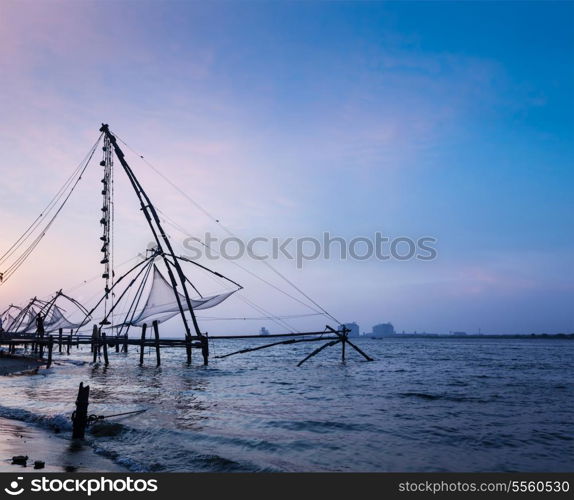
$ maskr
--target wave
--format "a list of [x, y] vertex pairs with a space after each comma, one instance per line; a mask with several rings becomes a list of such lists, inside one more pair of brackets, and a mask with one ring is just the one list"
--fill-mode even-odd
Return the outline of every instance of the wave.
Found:
[[13, 420], [30, 423], [55, 432], [69, 431], [73, 428], [69, 417], [63, 414], [58, 414], [50, 416], [46, 415], [39, 415], [24, 409], [13, 408], [5, 407], [0, 405], [0, 417]]
[[[211, 472], [278, 472], [278, 470], [265, 466], [258, 466], [250, 462], [236, 460], [213, 453], [191, 449], [188, 444], [203, 441], [214, 443], [222, 441], [239, 448], [267, 448], [265, 443], [206, 435], [159, 428], [153, 429], [140, 429], [116, 422], [99, 422], [89, 428], [85, 442], [98, 454], [107, 458], [133, 472], [180, 472], [184, 471]], [[68, 415], [61, 414], [53, 415], [40, 415], [24, 409], [6, 407], [0, 405], [0, 417], [31, 424], [56, 433], [71, 432], [72, 424]]]
[[[490, 402], [492, 400], [472, 396], [468, 396], [449, 394], [439, 394], [416, 392], [405, 392], [397, 394], [400, 396], [405, 398], [410, 397], [422, 399], [430, 401], [440, 400], [454, 402], [461, 402], [484, 403]], [[497, 395], [493, 395], [492, 398], [497, 400], [498, 396]]]

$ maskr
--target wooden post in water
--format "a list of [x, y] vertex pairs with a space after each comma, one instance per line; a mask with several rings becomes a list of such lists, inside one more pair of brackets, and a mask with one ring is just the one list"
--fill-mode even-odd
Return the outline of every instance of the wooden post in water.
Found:
[[88, 412], [89, 396], [90, 386], [83, 387], [83, 382], [80, 383], [76, 403], [76, 409], [72, 415], [73, 429], [72, 439], [84, 439], [86, 426], [88, 421]]
[[191, 364], [192, 360], [192, 355], [191, 338], [190, 336], [186, 334], [185, 339], [186, 346], [187, 364]]
[[93, 363], [96, 363], [97, 359], [98, 350], [97, 346], [97, 342], [98, 328], [94, 323], [93, 327], [92, 338], [92, 343]]
[[140, 358], [139, 365], [143, 367], [144, 360], [145, 342], [145, 338], [146, 334], [147, 324], [144, 323], [142, 327], [141, 337], [140, 346]]
[[48, 338], [48, 347], [47, 345], [48, 352], [48, 356], [46, 368], [50, 368], [50, 367], [52, 363], [53, 343], [53, 337], [51, 334]]
[[67, 349], [67, 355], [71, 354], [70, 353], [70, 350], [72, 342], [72, 335], [70, 335], [68, 336]]
[[126, 353], [128, 353], [128, 333], [124, 334], [123, 352]]
[[120, 348], [119, 338], [118, 335], [115, 335], [115, 341], [116, 339], [115, 348], [115, 352], [119, 354]]
[[342, 354], [341, 352], [342, 358], [342, 362], [345, 363], [345, 358], [346, 340], [346, 335], [342, 340], [341, 342], [342, 346]]
[[104, 362], [105, 366], [109, 366], [108, 351], [108, 347], [106, 335], [105, 331], [100, 330], [101, 337], [102, 341], [103, 350]]
[[201, 339], [201, 349], [204, 362], [204, 366], [208, 366], [209, 354], [209, 347], [208, 336], [207, 331]]
[[160, 352], [159, 335], [158, 322], [159, 321], [155, 320], [153, 321], [153, 325], [155, 340], [156, 355], [157, 363], [158, 368], [161, 364]]
[[62, 354], [63, 336], [63, 330], [61, 327], [59, 330], [59, 354]]

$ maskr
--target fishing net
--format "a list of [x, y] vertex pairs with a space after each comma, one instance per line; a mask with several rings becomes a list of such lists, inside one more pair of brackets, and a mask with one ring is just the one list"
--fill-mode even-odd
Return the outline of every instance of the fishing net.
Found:
[[60, 330], [60, 328], [65, 329], [75, 329], [81, 327], [84, 323], [74, 323], [68, 320], [64, 315], [60, 307], [54, 304], [50, 310], [49, 317], [45, 319], [44, 323], [45, 331], [49, 333]]
[[[171, 318], [180, 312], [178, 303], [175, 297], [177, 295], [184, 310], [188, 310], [187, 303], [184, 295], [176, 292], [159, 270], [154, 263], [153, 275], [151, 287], [145, 305], [129, 324], [134, 326], [138, 326], [155, 321], [162, 322]], [[191, 303], [193, 310], [199, 310], [211, 308], [218, 305], [232, 295], [236, 290], [226, 293], [195, 299], [191, 299]]]
[[[37, 330], [37, 320], [38, 314], [42, 314], [43, 308], [39, 308], [31, 303], [25, 308], [10, 307], [19, 310], [17, 315], [13, 316], [10, 311], [10, 308], [2, 315], [3, 330], [16, 333], [35, 333]], [[73, 329], [81, 327], [84, 323], [75, 323], [66, 318], [62, 309], [53, 303], [48, 313], [44, 319], [44, 332], [49, 333], [57, 331], [61, 328], [64, 329]], [[44, 307], [47, 303], [35, 299], [33, 300]]]

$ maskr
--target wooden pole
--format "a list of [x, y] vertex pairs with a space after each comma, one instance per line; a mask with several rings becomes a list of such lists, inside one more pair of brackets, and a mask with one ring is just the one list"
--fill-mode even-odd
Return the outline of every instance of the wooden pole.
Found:
[[191, 364], [192, 360], [192, 355], [191, 338], [190, 336], [186, 334], [185, 338], [185, 342], [187, 359], [187, 365]]
[[341, 341], [342, 347], [342, 363], [345, 363], [345, 354], [346, 342], [346, 337], [345, 335]]
[[326, 348], [334, 345], [341, 341], [340, 337], [339, 339], [329, 342], [318, 348], [311, 353], [296, 365], [299, 367], [309, 359], [314, 356], [316, 355], [324, 349]]
[[50, 368], [50, 367], [52, 363], [53, 341], [53, 337], [51, 334], [48, 339], [48, 358], [46, 368]]
[[61, 327], [59, 330], [59, 354], [62, 354], [63, 336], [63, 330]]
[[140, 358], [139, 365], [143, 367], [144, 360], [145, 342], [145, 338], [146, 334], [147, 324], [144, 323], [142, 327], [141, 337], [140, 346]]
[[90, 387], [88, 386], [84, 387], [82, 381], [79, 386], [79, 389], [76, 401], [76, 409], [72, 415], [73, 429], [72, 439], [84, 439], [88, 418], [88, 413], [89, 395]]
[[373, 361], [375, 360], [366, 354], [354, 344], [348, 340], [346, 342], [354, 349], [358, 352], [368, 361]]
[[66, 350], [68, 356], [70, 354], [70, 350], [72, 342], [72, 335], [70, 335], [68, 337], [67, 348]]
[[127, 332], [124, 336], [123, 352], [128, 353], [128, 334]]
[[37, 320], [38, 322], [38, 327], [37, 336], [38, 336], [40, 340], [39, 347], [39, 352], [40, 358], [43, 358], [44, 354], [44, 339], [43, 324], [41, 316], [39, 316]]
[[158, 321], [156, 319], [154, 322], [153, 320], [153, 325], [155, 340], [156, 354], [157, 364], [158, 368], [161, 364], [160, 352], [159, 337]]
[[204, 362], [204, 366], [208, 365], [209, 354], [209, 350], [208, 335], [206, 331], [204, 338], [203, 336], [201, 339], [201, 346], [202, 354]]
[[100, 334], [101, 334], [103, 348], [104, 362], [105, 366], [109, 366], [108, 351], [108, 347], [105, 330], [104, 332], [100, 330]]
[[97, 359], [98, 350], [97, 345], [97, 340], [98, 329], [97, 325], [93, 324], [92, 341], [92, 347], [93, 359], [93, 363], [96, 363]]

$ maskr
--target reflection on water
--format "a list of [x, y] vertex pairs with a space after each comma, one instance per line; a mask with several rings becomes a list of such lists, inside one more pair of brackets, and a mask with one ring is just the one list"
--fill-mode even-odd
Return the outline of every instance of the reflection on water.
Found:
[[[295, 364], [310, 351], [307, 345], [292, 345], [213, 361], [211, 366], [186, 366], [184, 350], [162, 350], [162, 368], [156, 368], [153, 353], [147, 354], [146, 365], [139, 367], [137, 349], [128, 354], [110, 352], [110, 366], [92, 365], [89, 351], [72, 350], [72, 360], [56, 354], [57, 366], [31, 377], [3, 377], [0, 381], [0, 416], [39, 421], [43, 424], [68, 428], [79, 381], [91, 385], [90, 413], [107, 415], [146, 408], [140, 415], [113, 419], [115, 427], [98, 431], [92, 441], [97, 450], [133, 470], [270, 471], [552, 471], [571, 470], [574, 466], [574, 436], [571, 425], [574, 407], [573, 342], [561, 340], [410, 340], [358, 341], [377, 360], [369, 364], [354, 356], [344, 365], [340, 363], [338, 350], [329, 349], [298, 369]], [[214, 342], [217, 353], [240, 349], [249, 345], [240, 340]]]

